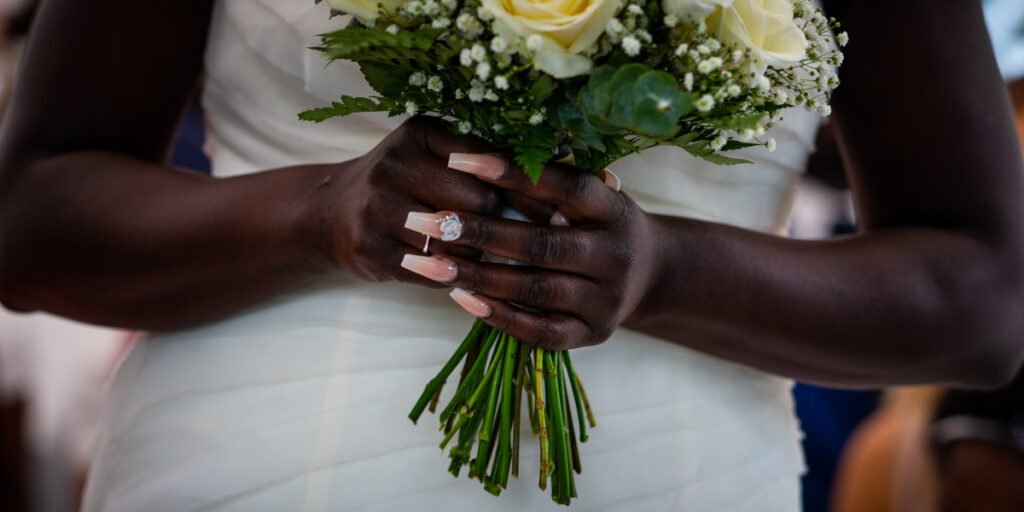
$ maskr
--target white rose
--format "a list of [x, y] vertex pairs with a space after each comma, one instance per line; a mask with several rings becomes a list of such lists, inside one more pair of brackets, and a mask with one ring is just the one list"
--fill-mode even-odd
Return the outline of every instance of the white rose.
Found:
[[714, 32], [723, 42], [734, 43], [746, 47], [766, 65], [778, 67], [791, 67], [806, 57], [808, 43], [802, 30], [794, 23], [792, 3], [788, 0], [734, 0], [732, 6], [715, 11], [708, 19], [708, 30]]
[[384, 9], [391, 13], [397, 12], [398, 7], [405, 3], [406, 0], [326, 0], [332, 9], [352, 15], [365, 24], [373, 21], [377, 18], [379, 9], [378, 5], [383, 5]]
[[734, 0], [664, 0], [662, 6], [665, 13], [676, 16], [680, 20], [685, 20], [689, 17], [698, 22], [704, 19], [718, 7], [728, 8], [732, 6]]
[[531, 39], [531, 46], [534, 50], [534, 63], [536, 67], [556, 78], [566, 78], [589, 73], [594, 63], [580, 53], [596, 44], [607, 24], [621, 8], [623, 0], [482, 0], [482, 9], [494, 15], [494, 29], [497, 34], [508, 40], [518, 37]]

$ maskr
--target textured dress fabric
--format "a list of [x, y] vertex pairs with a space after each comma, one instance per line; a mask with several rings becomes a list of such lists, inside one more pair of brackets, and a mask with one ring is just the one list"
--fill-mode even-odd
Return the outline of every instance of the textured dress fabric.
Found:
[[[405, 417], [424, 386], [448, 358], [473, 320], [440, 291], [399, 284], [372, 284], [349, 278], [333, 278], [284, 294], [231, 317], [193, 329], [148, 335], [130, 352], [114, 379], [97, 459], [87, 489], [85, 511], [244, 511], [563, 510], [536, 486], [538, 447], [531, 435], [523, 435], [521, 476], [498, 499], [484, 492], [478, 482], [449, 475], [434, 415], [426, 414], [417, 426]], [[799, 428], [794, 416], [790, 381], [621, 328], [606, 343], [574, 352], [574, 362], [585, 382], [599, 423], [581, 449], [583, 466], [572, 510], [782, 511], [799, 511], [799, 479], [803, 469]], [[294, 164], [343, 161], [363, 155], [402, 121], [379, 115], [357, 115], [316, 125], [297, 121], [297, 112], [326, 103], [341, 94], [371, 94], [356, 66], [341, 61], [327, 66], [321, 55], [309, 49], [318, 34], [346, 25], [347, 18], [330, 18], [327, 5], [309, 0], [220, 0], [216, 5], [207, 52], [204, 97], [214, 175], [229, 177]], [[613, 166], [628, 193], [647, 211], [719, 222], [768, 233], [783, 233], [796, 180], [812, 147], [817, 121], [809, 114], [793, 111], [772, 131], [780, 150], [748, 149], [741, 153], [754, 164], [719, 168], [671, 148], [658, 148], [626, 159]]]

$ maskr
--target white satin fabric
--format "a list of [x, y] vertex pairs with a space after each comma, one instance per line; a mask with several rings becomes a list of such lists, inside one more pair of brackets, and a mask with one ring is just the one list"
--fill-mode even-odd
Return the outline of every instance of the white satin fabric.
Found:
[[[88, 487], [86, 511], [216, 511], [461, 510], [515, 511], [562, 510], [536, 487], [537, 446], [527, 435], [522, 451], [522, 477], [497, 499], [484, 492], [477, 482], [450, 477], [433, 415], [413, 426], [405, 416], [424, 386], [449, 356], [472, 320], [441, 292], [397, 284], [372, 284], [340, 278], [295, 291], [221, 321], [190, 330], [150, 335], [126, 358], [114, 383], [100, 452]], [[574, 352], [575, 363], [585, 381], [599, 424], [582, 448], [583, 467], [573, 510], [797, 511], [803, 464], [790, 390], [791, 382], [621, 328], [607, 343]], [[364, 154], [402, 120], [362, 114], [317, 125], [298, 122], [296, 113], [345, 94], [370, 94], [355, 65], [339, 62], [326, 67], [320, 55], [308, 49], [317, 34], [345, 25], [347, 18], [329, 19], [327, 5], [309, 0], [221, 0], [217, 4], [209, 41], [204, 99], [215, 173], [227, 177], [298, 163], [343, 161]], [[718, 168], [673, 149], [655, 149], [615, 165], [626, 191], [649, 211], [711, 220], [766, 232], [783, 231], [794, 186], [812, 144], [816, 120], [795, 111], [774, 132], [780, 151], [746, 150], [754, 165]]]

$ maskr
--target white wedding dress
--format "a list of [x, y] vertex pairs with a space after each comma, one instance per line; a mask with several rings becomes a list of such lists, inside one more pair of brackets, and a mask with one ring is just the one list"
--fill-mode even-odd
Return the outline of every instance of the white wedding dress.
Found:
[[[508, 511], [562, 510], [537, 488], [537, 446], [532, 437], [524, 437], [521, 475], [498, 499], [485, 493], [478, 482], [449, 475], [434, 415], [426, 414], [417, 426], [405, 417], [426, 383], [450, 355], [473, 320], [440, 291], [399, 284], [375, 284], [339, 278], [294, 291], [226, 319], [186, 331], [150, 335], [132, 350], [113, 381], [104, 432], [87, 490], [85, 511], [341, 511], [469, 510]], [[622, 328], [604, 344], [574, 352], [574, 361], [586, 384], [599, 423], [582, 449], [583, 470], [572, 510], [705, 511], [799, 511], [799, 478], [804, 468], [791, 395], [791, 382]], [[216, 4], [207, 53], [204, 96], [215, 175], [227, 177], [298, 163], [343, 161], [363, 155], [402, 120], [360, 114], [318, 125], [299, 122], [295, 114], [345, 94], [371, 94], [354, 64], [339, 62], [326, 66], [321, 55], [309, 49], [317, 34], [346, 25], [347, 18], [329, 18], [327, 4], [304, 0], [220, 0]], [[715, 221], [764, 232], [783, 233], [794, 187], [811, 146], [818, 121], [809, 114], [794, 111], [774, 132], [780, 150], [770, 154], [761, 148], [744, 153], [754, 164], [720, 168], [663, 147], [625, 160], [614, 167], [629, 194], [648, 211]]]

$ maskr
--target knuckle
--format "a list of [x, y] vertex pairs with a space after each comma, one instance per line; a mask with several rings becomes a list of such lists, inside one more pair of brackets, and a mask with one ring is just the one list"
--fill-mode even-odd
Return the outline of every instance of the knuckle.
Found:
[[588, 174], [580, 172], [565, 173], [568, 184], [564, 189], [567, 195], [564, 199], [567, 203], [585, 195], [588, 191], [590, 184], [590, 177]]
[[483, 247], [488, 245], [495, 235], [493, 226], [485, 221], [480, 220], [472, 222], [466, 222], [461, 239], [470, 244], [477, 247]]
[[540, 275], [535, 274], [526, 279], [520, 294], [521, 299], [527, 304], [538, 306], [542, 306], [549, 303], [553, 295], [553, 287], [551, 282]]
[[549, 264], [555, 261], [559, 258], [561, 252], [561, 247], [557, 238], [549, 229], [540, 229], [532, 239], [527, 250], [527, 255], [530, 262], [542, 266]]
[[626, 223], [630, 221], [634, 211], [632, 203], [628, 200], [624, 194], [614, 194], [615, 200], [611, 209], [611, 215], [612, 223]]
[[565, 349], [567, 337], [566, 334], [550, 321], [544, 320], [538, 327], [538, 338], [535, 344], [546, 350], [551, 350], [555, 351]]

